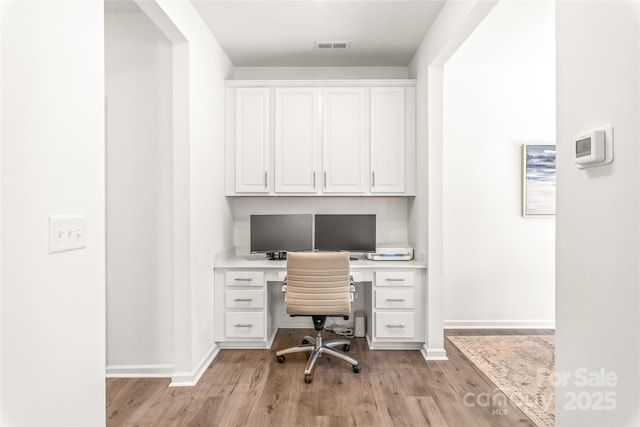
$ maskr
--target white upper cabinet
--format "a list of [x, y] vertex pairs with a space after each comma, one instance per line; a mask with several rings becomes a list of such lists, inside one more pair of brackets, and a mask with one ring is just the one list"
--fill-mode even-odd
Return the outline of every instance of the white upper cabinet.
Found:
[[318, 163], [319, 141], [319, 90], [315, 88], [275, 88], [275, 144], [274, 148], [275, 172], [275, 193], [312, 193], [316, 192], [319, 168]]
[[235, 92], [235, 119], [233, 136], [235, 144], [235, 193], [270, 193], [270, 122], [270, 88], [238, 88]]
[[371, 192], [378, 193], [404, 193], [406, 173], [405, 168], [407, 161], [405, 131], [406, 122], [405, 115], [405, 88], [401, 87], [385, 88], [371, 88], [371, 114], [370, 118], [371, 140]]
[[323, 153], [323, 193], [365, 193], [367, 184], [367, 115], [366, 88], [324, 88], [323, 93], [323, 137], [322, 141]]
[[415, 80], [361, 80], [283, 81], [227, 81], [226, 156], [226, 194], [230, 196], [388, 196], [414, 196], [416, 191], [415, 94]]

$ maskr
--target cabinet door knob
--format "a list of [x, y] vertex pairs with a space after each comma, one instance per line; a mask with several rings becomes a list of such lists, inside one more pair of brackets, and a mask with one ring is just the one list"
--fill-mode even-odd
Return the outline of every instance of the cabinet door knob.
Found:
[[251, 282], [252, 280], [252, 278], [236, 278], [233, 280], [238, 281], [242, 281]]
[[238, 302], [251, 302], [252, 300], [252, 298], [237, 298], [233, 301]]
[[267, 188], [268, 186], [268, 173], [266, 170], [264, 173], [264, 187]]
[[401, 324], [393, 325], [394, 324], [389, 324], [387, 325], [386, 326], [386, 327], [391, 328], [405, 328], [405, 325]]
[[375, 171], [372, 171], [372, 187], [375, 187]]
[[405, 302], [405, 299], [401, 298], [387, 298], [386, 301], [391, 302]]
[[254, 326], [251, 324], [236, 324], [235, 327], [238, 328], [250, 328]]
[[386, 278], [387, 281], [394, 282], [402, 282], [405, 280], [402, 278]]
[[326, 188], [327, 184], [327, 173], [325, 170], [323, 173], [323, 187]]

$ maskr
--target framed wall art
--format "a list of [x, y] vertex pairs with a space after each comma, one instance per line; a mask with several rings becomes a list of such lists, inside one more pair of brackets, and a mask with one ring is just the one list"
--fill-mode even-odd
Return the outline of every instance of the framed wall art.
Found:
[[556, 148], [555, 144], [532, 143], [526, 143], [522, 145], [522, 216], [551, 216], [555, 215], [556, 198]]

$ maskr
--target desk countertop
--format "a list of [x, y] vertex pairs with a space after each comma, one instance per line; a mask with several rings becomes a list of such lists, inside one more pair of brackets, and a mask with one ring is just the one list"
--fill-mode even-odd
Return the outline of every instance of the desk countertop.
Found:
[[[286, 261], [282, 260], [267, 260], [264, 254], [247, 254], [237, 253], [235, 248], [219, 254], [214, 257], [214, 268], [224, 269], [231, 268], [273, 269], [283, 270], [286, 269]], [[358, 260], [349, 262], [352, 270], [369, 269], [426, 269], [426, 262], [425, 257], [420, 256], [410, 261], [375, 261], [369, 260], [364, 256], [358, 256]]]

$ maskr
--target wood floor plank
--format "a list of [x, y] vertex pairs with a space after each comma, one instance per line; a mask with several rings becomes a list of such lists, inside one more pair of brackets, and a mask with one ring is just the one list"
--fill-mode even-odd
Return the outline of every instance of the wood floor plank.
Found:
[[166, 379], [119, 379], [113, 383], [119, 388], [120, 392], [115, 395], [112, 401], [107, 400], [107, 421], [123, 419], [135, 418], [147, 412], [149, 407], [153, 405], [157, 398], [168, 385], [169, 381]]
[[[510, 407], [502, 413], [495, 408], [471, 404], [473, 400], [465, 400], [465, 394], [497, 393], [495, 385], [445, 337], [445, 346], [449, 360], [425, 362], [419, 351], [370, 351], [364, 339], [352, 339], [350, 355], [360, 362], [362, 369], [358, 374], [353, 372], [350, 364], [337, 358], [325, 355], [318, 360], [311, 384], [305, 384], [303, 372], [307, 359], [306, 353], [287, 355], [284, 363], [277, 363], [275, 355], [277, 350], [297, 345], [305, 334], [313, 334], [311, 330], [280, 329], [270, 350], [222, 350], [195, 387], [168, 387], [169, 379], [107, 379], [107, 425], [111, 427], [126, 426], [245, 426], [249, 427], [350, 426], [384, 427], [389, 426], [480, 427], [535, 426], [517, 407]], [[549, 333], [549, 331], [530, 330], [522, 331], [498, 330], [473, 331], [453, 330], [446, 335], [496, 335]], [[326, 332], [325, 339], [338, 338]]]
[[432, 397], [428, 396], [411, 396], [408, 400], [408, 407], [413, 412], [416, 419], [422, 419], [423, 421], [419, 425], [439, 427], [450, 427], [444, 416], [440, 411], [436, 403]]

